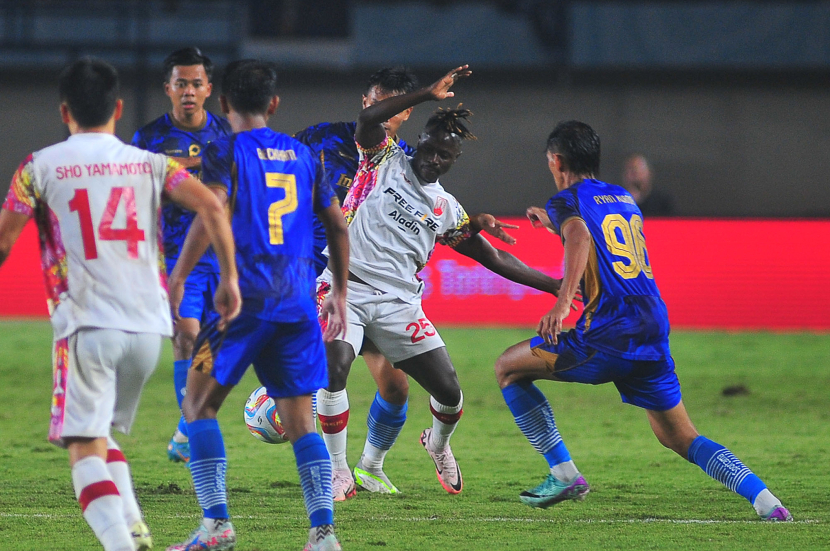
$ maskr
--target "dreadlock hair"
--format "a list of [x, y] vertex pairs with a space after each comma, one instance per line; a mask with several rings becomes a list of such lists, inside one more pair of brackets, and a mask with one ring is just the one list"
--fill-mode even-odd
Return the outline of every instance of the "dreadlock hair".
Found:
[[453, 134], [464, 140], [475, 140], [477, 139], [461, 121], [465, 121], [469, 122], [468, 119], [473, 113], [469, 109], [463, 108], [461, 103], [456, 109], [449, 109], [440, 108], [428, 119], [425, 128], [428, 133], [432, 133], [436, 131], [442, 131], [449, 134]]

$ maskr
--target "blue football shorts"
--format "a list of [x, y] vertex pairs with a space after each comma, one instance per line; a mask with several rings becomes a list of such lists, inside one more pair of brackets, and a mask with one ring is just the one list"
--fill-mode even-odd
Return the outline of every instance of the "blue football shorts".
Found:
[[541, 337], [535, 337], [530, 341], [531, 353], [544, 360], [556, 380], [596, 385], [613, 382], [619, 391], [622, 401], [648, 410], [665, 411], [677, 406], [681, 400], [681, 393], [679, 381], [675, 372], [675, 365], [672, 357], [655, 361], [623, 359], [592, 348], [578, 338], [575, 330], [560, 333], [557, 345], [547, 345]]
[[311, 394], [328, 385], [327, 361], [320, 328], [316, 319], [299, 322], [278, 322], [263, 320], [244, 313], [230, 323], [224, 332], [218, 330], [219, 315], [212, 311], [197, 337], [191, 369], [211, 374], [217, 382], [225, 386], [238, 384], [249, 365], [253, 365], [259, 380], [271, 398], [293, 397]]
[[[179, 316], [182, 318], [190, 318], [199, 320], [200, 324], [204, 324], [207, 320], [207, 316], [213, 309], [213, 303], [214, 295], [218, 286], [219, 279], [219, 275], [215, 273], [209, 272], [194, 271], [187, 278], [184, 285], [184, 294], [179, 309]], [[173, 265], [168, 265], [168, 274], [172, 271]]]

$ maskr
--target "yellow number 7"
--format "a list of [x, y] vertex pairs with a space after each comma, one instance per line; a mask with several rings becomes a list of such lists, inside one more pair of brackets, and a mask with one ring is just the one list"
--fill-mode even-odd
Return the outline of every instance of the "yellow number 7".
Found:
[[296, 184], [296, 178], [294, 174], [271, 173], [266, 173], [266, 185], [270, 188], [282, 188], [285, 192], [285, 198], [271, 204], [268, 211], [269, 219], [269, 226], [270, 244], [275, 245], [280, 245], [284, 243], [282, 216], [290, 213], [296, 210], [298, 206]]

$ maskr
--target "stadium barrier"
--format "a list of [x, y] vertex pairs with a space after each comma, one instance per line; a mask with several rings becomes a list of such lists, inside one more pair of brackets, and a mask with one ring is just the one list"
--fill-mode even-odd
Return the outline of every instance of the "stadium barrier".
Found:
[[[830, 331], [830, 220], [655, 219], [646, 221], [647, 247], [654, 275], [668, 308], [672, 327], [694, 329], [811, 330]], [[540, 292], [511, 283], [490, 272], [473, 261], [443, 246], [437, 246], [429, 265], [421, 272], [425, 281], [424, 308], [431, 321], [439, 325], [489, 325], [531, 327], [553, 306], [553, 299]], [[39, 265], [39, 252], [35, 227], [29, 223], [0, 272], [0, 318], [46, 317], [44, 285]], [[507, 249], [531, 266], [555, 277], [561, 277], [563, 249], [558, 237], [533, 227], [524, 219], [503, 219], [521, 226], [511, 232], [519, 241], [512, 247], [493, 241], [497, 247]], [[572, 323], [577, 318], [574, 313], [568, 321]]]

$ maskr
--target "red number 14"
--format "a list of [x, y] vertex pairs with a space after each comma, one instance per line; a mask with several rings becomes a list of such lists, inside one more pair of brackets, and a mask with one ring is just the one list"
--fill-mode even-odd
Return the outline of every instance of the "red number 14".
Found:
[[[111, 191], [107, 204], [98, 229], [98, 239], [105, 241], [126, 241], [128, 258], [138, 258], [138, 243], [145, 240], [144, 230], [138, 229], [134, 187], [114, 187]], [[73, 198], [69, 202], [70, 211], [78, 213], [86, 260], [96, 259], [98, 257], [87, 189], [76, 189]], [[126, 221], [126, 228], [113, 228], [112, 223], [119, 205], [123, 201], [125, 207]]]

